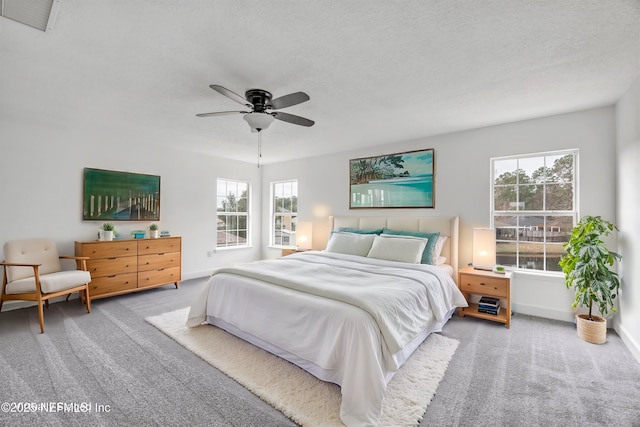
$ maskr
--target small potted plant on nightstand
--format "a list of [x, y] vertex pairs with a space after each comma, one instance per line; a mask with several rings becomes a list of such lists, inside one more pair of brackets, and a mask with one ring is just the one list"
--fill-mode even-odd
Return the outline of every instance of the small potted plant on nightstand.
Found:
[[149, 232], [150, 238], [157, 238], [159, 237], [159, 233], [158, 226], [157, 224], [151, 224], [149, 227]]
[[575, 293], [575, 300], [572, 305], [575, 308], [579, 306], [589, 306], [589, 314], [577, 314], [576, 319], [578, 336], [588, 342], [599, 344], [606, 342], [606, 320], [592, 313], [594, 302], [605, 317], [610, 312], [615, 313], [614, 299], [616, 298], [620, 284], [617, 273], [610, 270], [616, 260], [621, 260], [620, 255], [607, 249], [602, 239], [618, 229], [614, 225], [598, 216], [584, 216], [574, 228], [570, 239], [564, 246], [567, 254], [558, 262], [565, 275], [565, 283], [568, 288], [574, 287]]
[[99, 240], [109, 241], [113, 240], [115, 227], [112, 223], [103, 223], [100, 229], [100, 236]]

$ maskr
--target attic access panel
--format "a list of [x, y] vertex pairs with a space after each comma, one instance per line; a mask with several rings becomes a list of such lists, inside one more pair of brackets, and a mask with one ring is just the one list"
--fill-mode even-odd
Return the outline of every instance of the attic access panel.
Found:
[[0, 16], [4, 17], [42, 31], [51, 30], [60, 4], [60, 0], [0, 0]]

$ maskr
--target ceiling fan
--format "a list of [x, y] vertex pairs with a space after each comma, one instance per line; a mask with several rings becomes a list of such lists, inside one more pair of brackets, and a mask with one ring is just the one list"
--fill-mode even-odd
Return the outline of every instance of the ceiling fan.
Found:
[[245, 92], [245, 97], [240, 96], [234, 92], [219, 85], [209, 85], [212, 89], [234, 101], [246, 107], [250, 111], [225, 111], [196, 114], [197, 117], [204, 117], [239, 114], [242, 114], [244, 119], [248, 123], [252, 130], [259, 132], [267, 128], [275, 119], [294, 124], [309, 127], [315, 122], [304, 117], [273, 110], [278, 110], [299, 104], [310, 100], [309, 96], [303, 92], [296, 92], [273, 99], [270, 92], [260, 89], [250, 89]]

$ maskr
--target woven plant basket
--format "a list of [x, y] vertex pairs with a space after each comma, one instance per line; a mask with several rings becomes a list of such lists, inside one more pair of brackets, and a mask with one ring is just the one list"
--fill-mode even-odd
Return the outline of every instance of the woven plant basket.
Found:
[[602, 344], [606, 342], [607, 327], [607, 323], [605, 319], [601, 317], [592, 315], [593, 320], [588, 320], [588, 314], [576, 314], [577, 331], [579, 338], [580, 338], [587, 342], [597, 344]]

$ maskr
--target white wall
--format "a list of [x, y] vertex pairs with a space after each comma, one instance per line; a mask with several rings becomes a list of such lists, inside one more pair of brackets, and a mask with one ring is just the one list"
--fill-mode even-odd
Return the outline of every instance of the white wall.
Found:
[[[148, 150], [130, 142], [143, 143], [155, 136], [120, 132], [113, 126], [96, 129], [39, 121], [37, 117], [0, 119], [0, 183], [0, 241], [45, 236], [55, 239], [63, 253], [72, 253], [74, 240], [94, 240], [99, 223], [82, 221], [82, 169], [88, 167], [161, 175], [161, 227], [183, 237], [183, 278], [204, 276], [218, 266], [276, 256], [281, 252], [266, 247], [269, 240], [269, 182], [294, 178], [299, 180], [299, 219], [314, 221], [314, 248], [323, 248], [328, 234], [327, 215], [349, 215], [348, 160], [352, 158], [427, 148], [435, 148], [436, 194], [435, 209], [357, 210], [357, 214], [461, 216], [460, 264], [471, 262], [471, 234], [473, 228], [489, 225], [489, 161], [491, 157], [573, 148], [580, 148], [580, 213], [599, 215], [615, 221], [615, 200], [616, 168], [615, 109], [611, 106], [573, 113], [432, 137], [313, 158], [262, 166], [222, 159], [180, 150], [180, 141], [176, 140], [174, 148]], [[219, 251], [209, 258], [206, 253], [215, 247], [215, 180], [219, 177], [248, 180], [252, 183], [253, 197], [252, 210], [253, 248], [240, 250]], [[571, 309], [564, 304], [569, 294], [560, 277], [518, 277], [513, 280], [514, 312], [568, 320], [572, 319]], [[625, 299], [621, 311], [635, 312], [621, 316], [621, 326], [632, 331], [628, 335], [638, 342], [638, 298]], [[148, 223], [126, 222], [115, 225], [125, 236], [133, 229], [146, 228]], [[637, 181], [637, 128], [635, 129], [635, 162], [625, 168]], [[637, 199], [624, 202], [625, 212], [637, 212]], [[636, 88], [631, 93], [636, 101], [620, 103], [618, 110], [628, 111], [626, 104], [638, 105]], [[636, 197], [631, 189], [625, 199]], [[620, 164], [628, 160], [621, 154]], [[625, 118], [624, 123], [638, 123]], [[627, 270], [625, 280], [632, 278]]]
[[640, 77], [634, 83], [616, 105], [617, 137], [617, 224], [620, 229], [619, 238], [620, 253], [623, 257], [620, 272], [621, 279], [620, 302], [620, 312], [616, 319], [615, 329], [640, 362], [640, 288], [640, 267], [638, 262], [640, 258], [640, 197], [638, 193], [640, 188]]
[[[254, 232], [251, 249], [219, 251], [210, 258], [207, 252], [216, 246], [216, 179], [220, 177], [250, 181], [254, 195], [251, 208], [253, 229], [259, 230], [261, 202], [260, 172], [256, 165], [212, 157], [180, 150], [180, 141], [175, 141], [175, 149], [146, 149], [137, 144], [154, 137], [153, 135], [121, 135], [116, 130], [68, 128], [62, 125], [38, 121], [37, 116], [22, 120], [16, 117], [0, 121], [0, 242], [16, 239], [50, 237], [57, 241], [61, 254], [73, 254], [73, 241], [78, 240], [95, 240], [100, 221], [82, 221], [83, 168], [87, 167], [159, 175], [161, 176], [161, 193], [160, 228], [183, 237], [183, 279], [204, 276], [217, 266], [260, 258], [260, 232]], [[116, 228], [122, 235], [129, 236], [131, 230], [147, 228], [150, 222], [117, 221]]]
[[[360, 215], [404, 215], [461, 216], [460, 266], [471, 262], [471, 236], [473, 227], [485, 227], [489, 225], [490, 176], [490, 158], [494, 157], [575, 148], [580, 149], [580, 215], [599, 215], [615, 221], [615, 125], [614, 107], [610, 106], [573, 113], [402, 142], [391, 143], [383, 146], [264, 166], [262, 199], [269, 200], [269, 184], [273, 181], [297, 178], [299, 183], [299, 219], [314, 221], [314, 248], [323, 248], [327, 238], [326, 219], [327, 215], [342, 215], [353, 213]], [[349, 159], [372, 155], [379, 155], [428, 148], [435, 149], [435, 170], [436, 176], [435, 209], [380, 209], [349, 211], [348, 164]], [[571, 321], [574, 315], [570, 307], [572, 293], [565, 288], [561, 276], [537, 278], [530, 275], [516, 275], [513, 280], [514, 311]], [[265, 204], [262, 226], [263, 241], [268, 243], [268, 203]], [[265, 249], [262, 257], [275, 257], [280, 252], [274, 249]]]

